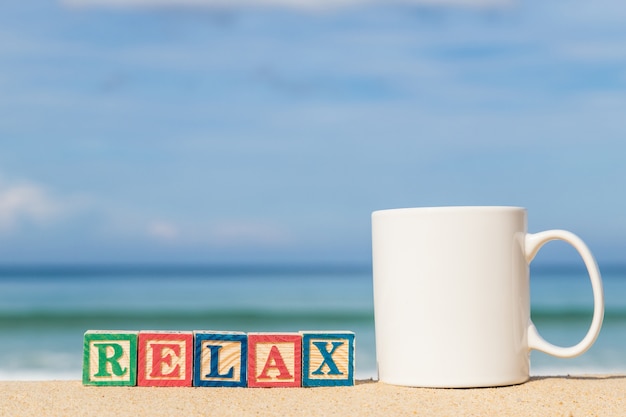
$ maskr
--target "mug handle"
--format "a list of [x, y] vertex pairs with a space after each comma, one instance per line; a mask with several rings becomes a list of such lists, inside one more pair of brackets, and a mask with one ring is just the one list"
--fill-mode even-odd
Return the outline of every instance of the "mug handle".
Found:
[[525, 247], [526, 259], [529, 264], [543, 245], [552, 240], [562, 240], [572, 245], [579, 253], [588, 271], [589, 277], [591, 282], [594, 300], [594, 310], [592, 322], [586, 336], [576, 345], [569, 347], [562, 347], [551, 344], [541, 337], [533, 323], [529, 319], [528, 336], [528, 345], [530, 349], [538, 350], [557, 357], [568, 358], [577, 356], [588, 350], [598, 337], [604, 316], [604, 299], [602, 283], [599, 270], [595, 260], [589, 249], [581, 239], [573, 233], [563, 230], [550, 230], [534, 234], [527, 234], [525, 240]]

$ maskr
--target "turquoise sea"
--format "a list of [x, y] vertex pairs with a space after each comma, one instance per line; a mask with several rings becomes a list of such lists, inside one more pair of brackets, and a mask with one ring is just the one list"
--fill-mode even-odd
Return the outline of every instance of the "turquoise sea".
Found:
[[[83, 333], [89, 329], [176, 330], [296, 331], [301, 330], [350, 330], [356, 332], [356, 378], [376, 377], [372, 278], [370, 266], [335, 266], [252, 265], [246, 266], [30, 266], [0, 267], [0, 380], [81, 379]], [[591, 288], [584, 270], [576, 266], [533, 267], [531, 271], [531, 294], [532, 318], [544, 337], [553, 343], [574, 344], [584, 336], [592, 316]], [[606, 311], [602, 332], [596, 344], [582, 356], [572, 359], [559, 359], [537, 352], [531, 354], [531, 371], [533, 375], [599, 373], [626, 373], [626, 266], [600, 266], [604, 280]]]

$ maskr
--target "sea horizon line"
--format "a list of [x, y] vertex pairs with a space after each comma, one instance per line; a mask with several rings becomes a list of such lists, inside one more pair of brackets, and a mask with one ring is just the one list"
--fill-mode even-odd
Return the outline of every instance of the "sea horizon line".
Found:
[[[149, 275], [154, 276], [176, 274], [182, 276], [213, 275], [290, 275], [294, 274], [303, 275], [311, 275], [329, 273], [344, 275], [371, 273], [372, 269], [372, 261], [354, 262], [320, 261], [314, 262], [275, 261], [268, 262], [251, 262], [78, 262], [72, 263], [66, 262], [54, 263], [46, 262], [0, 263], [0, 277], [15, 276], [23, 277], [52, 276], [116, 275], [121, 274], [133, 276]], [[555, 274], [566, 274], [584, 272], [584, 266], [579, 262], [544, 262], [532, 264], [532, 270], [537, 272]], [[599, 264], [601, 273], [626, 273], [626, 262], [607, 262]]]

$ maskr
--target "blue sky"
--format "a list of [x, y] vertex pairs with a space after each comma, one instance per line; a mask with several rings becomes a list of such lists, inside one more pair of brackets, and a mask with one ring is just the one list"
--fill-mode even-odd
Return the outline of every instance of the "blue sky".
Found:
[[[626, 5], [619, 1], [448, 1], [439, 6], [427, 1], [340, 2], [340, 7], [311, 8], [308, 0], [286, 8], [279, 2], [249, 0], [230, 7], [212, 0], [187, 1], [185, 6], [171, 6], [164, 2], [132, 0], [132, 7], [118, 7], [113, 0], [42, 1], [0, 3], [0, 262], [4, 264], [39, 262], [369, 262], [370, 252], [370, 212], [378, 209], [409, 206], [502, 204], [528, 207], [530, 231], [564, 227], [585, 239], [601, 263], [623, 261], [626, 248], [626, 163]], [[541, 259], [575, 259], [570, 250], [557, 246]]]

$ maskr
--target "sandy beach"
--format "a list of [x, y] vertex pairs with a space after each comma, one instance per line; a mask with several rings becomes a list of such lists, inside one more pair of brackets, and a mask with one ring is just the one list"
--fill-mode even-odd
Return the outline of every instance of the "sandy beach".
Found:
[[151, 388], [129, 387], [85, 387], [78, 381], [0, 382], [0, 412], [2, 416], [74, 416], [97, 415], [101, 417], [112, 416], [173, 416], [177, 415], [262, 416], [291, 415], [344, 416], [389, 416], [398, 415], [453, 416], [505, 415], [510, 416], [626, 416], [626, 375], [602, 375], [597, 376], [535, 377], [525, 384], [509, 387], [474, 389], [431, 389], [398, 387], [372, 381], [360, 381], [353, 387], [319, 388]]

